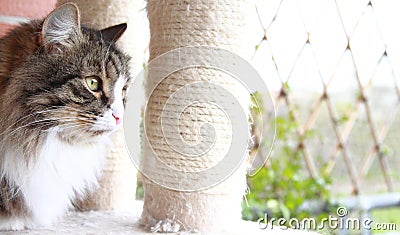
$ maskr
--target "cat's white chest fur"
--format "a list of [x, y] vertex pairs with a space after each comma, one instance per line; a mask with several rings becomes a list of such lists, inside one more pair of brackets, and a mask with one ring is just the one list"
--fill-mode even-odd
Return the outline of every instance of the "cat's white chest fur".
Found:
[[[59, 140], [54, 132], [50, 132], [45, 142], [35, 163], [28, 167], [17, 162], [9, 162], [12, 166], [7, 174], [13, 178], [20, 187], [21, 192], [25, 199], [26, 203], [32, 214], [33, 221], [24, 221], [25, 225], [29, 227], [31, 223], [43, 226], [48, 226], [64, 214], [71, 206], [71, 199], [75, 198], [75, 194], [84, 194], [89, 189], [97, 184], [97, 177], [101, 171], [104, 161], [107, 144], [108, 146], [107, 136], [100, 140], [98, 144], [84, 145], [69, 145]], [[21, 223], [21, 220], [15, 222]], [[15, 159], [20, 159], [19, 156]]]

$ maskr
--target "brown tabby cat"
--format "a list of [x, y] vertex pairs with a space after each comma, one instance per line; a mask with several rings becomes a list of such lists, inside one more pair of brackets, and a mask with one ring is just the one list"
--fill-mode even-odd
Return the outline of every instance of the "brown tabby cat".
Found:
[[17, 27], [5, 37], [0, 39], [0, 182], [0, 230], [16, 230], [50, 225], [70, 208], [75, 198], [81, 197], [96, 184], [98, 175], [101, 170], [107, 145], [110, 141], [109, 136], [121, 123], [124, 110], [124, 101], [129, 79], [128, 57], [113, 44], [125, 32], [126, 24], [117, 25], [100, 31], [81, 26], [79, 10], [75, 4], [69, 3], [58, 7], [43, 20], [37, 20]]

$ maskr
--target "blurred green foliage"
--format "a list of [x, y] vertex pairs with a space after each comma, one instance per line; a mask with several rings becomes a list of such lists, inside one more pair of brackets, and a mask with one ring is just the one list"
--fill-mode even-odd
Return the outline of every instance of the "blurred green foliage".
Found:
[[[302, 154], [298, 145], [300, 139], [304, 140], [316, 134], [314, 130], [306, 133], [301, 137], [296, 133], [297, 125], [292, 119], [289, 114], [280, 116], [275, 119], [276, 127], [276, 143], [272, 153], [271, 158], [259, 172], [254, 176], [247, 178], [249, 188], [247, 194], [242, 206], [243, 209], [242, 214], [243, 219], [248, 220], [256, 221], [260, 218], [264, 218], [266, 212], [270, 218], [284, 218], [289, 221], [291, 217], [300, 219], [314, 217], [320, 220], [328, 216], [335, 208], [330, 203], [330, 191], [328, 190], [331, 180], [329, 176], [324, 174], [324, 167], [318, 168], [318, 177], [311, 177], [307, 171]], [[319, 209], [312, 209], [305, 206], [304, 202], [315, 202], [315, 204], [322, 205]], [[253, 101], [257, 99], [257, 103], [262, 104], [262, 99], [261, 95], [256, 93], [253, 97]], [[252, 113], [266, 112], [259, 107], [252, 107]], [[260, 128], [259, 120], [253, 120], [253, 128]], [[259, 147], [267, 143], [254, 144]]]

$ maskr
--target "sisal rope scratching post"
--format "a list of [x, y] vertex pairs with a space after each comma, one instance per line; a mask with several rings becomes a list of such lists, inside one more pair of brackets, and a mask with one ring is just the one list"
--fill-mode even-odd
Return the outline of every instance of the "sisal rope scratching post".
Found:
[[[139, 1], [121, 0], [117, 1], [111, 0], [75, 0], [71, 1], [77, 4], [81, 13], [81, 23], [89, 27], [100, 29], [126, 22], [128, 26], [127, 30], [117, 43], [122, 49], [132, 57], [132, 68], [131, 75], [134, 76], [141, 68], [144, 58], [144, 52], [148, 42], [146, 35], [146, 23], [139, 12], [144, 10], [145, 5], [145, 1]], [[106, 210], [127, 210], [132, 209], [135, 199], [137, 171], [130, 159], [125, 147], [122, 127], [118, 132], [113, 135], [113, 146], [109, 151], [106, 162], [106, 164], [99, 182], [100, 187], [92, 196], [81, 205], [83, 209]], [[66, 2], [72, 2], [67, 0], [59, 0], [57, 4], [60, 5]], [[137, 146], [138, 152], [133, 154], [139, 154], [139, 140]], [[138, 118], [140, 115], [140, 111], [138, 108], [137, 112]], [[138, 130], [137, 136], [139, 136], [139, 127]]]
[[[197, 100], [214, 99], [215, 103], [222, 102], [229, 102], [224, 95], [219, 93], [217, 86], [226, 90], [238, 100], [244, 112], [248, 112], [250, 101], [247, 91], [243, 90], [243, 86], [229, 75], [217, 69], [200, 67], [196, 68], [186, 68], [172, 73], [155, 86], [163, 69], [168, 70], [168, 63], [177, 63], [181, 60], [190, 59], [190, 55], [170, 61], [153, 71], [149, 67], [149, 74], [147, 80], [147, 101], [145, 121], [145, 128], [148, 142], [144, 149], [142, 167], [144, 172], [143, 183], [145, 194], [141, 223], [155, 232], [175, 232], [179, 231], [204, 232], [214, 232], [229, 229], [241, 224], [241, 202], [246, 188], [244, 160], [230, 177], [215, 186], [202, 190], [178, 190], [181, 186], [185, 188], [190, 187], [184, 179], [191, 177], [193, 172], [201, 172], [217, 164], [224, 158], [233, 137], [228, 123], [236, 117], [226, 118], [219, 108], [207, 102], [196, 102]], [[246, 23], [252, 1], [242, 0], [221, 0], [217, 1], [201, 0], [184, 1], [180, 0], [148, 0], [147, 8], [150, 25], [150, 61], [171, 50], [188, 46], [206, 46], [225, 49], [235, 53], [248, 59], [251, 46], [246, 41], [247, 30]], [[165, 134], [174, 129], [178, 129], [183, 142], [190, 146], [202, 141], [210, 141], [200, 137], [201, 126], [206, 123], [211, 124], [214, 128], [216, 139], [213, 146], [203, 157], [193, 158], [183, 156], [165, 140]], [[195, 178], [190, 182], [196, 185], [218, 176], [212, 174]], [[170, 167], [159, 166], [148, 156], [153, 153]], [[165, 105], [175, 93], [183, 92], [188, 84], [192, 86], [176, 98], [171, 106]], [[210, 85], [191, 85], [199, 82]], [[183, 173], [178, 175], [172, 168]], [[193, 103], [186, 107], [186, 101]], [[171, 187], [164, 187], [163, 183]], [[164, 114], [166, 118], [161, 118]]]

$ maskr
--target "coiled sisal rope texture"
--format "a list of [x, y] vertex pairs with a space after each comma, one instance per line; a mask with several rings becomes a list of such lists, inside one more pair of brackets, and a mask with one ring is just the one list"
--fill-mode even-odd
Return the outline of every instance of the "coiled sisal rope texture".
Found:
[[[198, 183], [211, 181], [216, 177], [220, 177], [219, 172], [206, 175], [200, 173], [216, 165], [224, 159], [234, 137], [231, 128], [239, 119], [234, 116], [228, 117], [221, 107], [230, 107], [232, 96], [237, 100], [243, 112], [248, 113], [250, 99], [247, 91], [242, 84], [224, 71], [215, 68], [196, 66], [175, 71], [160, 81], [159, 75], [169, 69], [169, 63], [180, 63], [181, 59], [190, 60], [190, 55], [168, 61], [157, 69], [149, 69], [147, 80], [147, 103], [145, 115], [145, 124], [146, 138], [142, 166], [144, 170], [143, 184], [145, 193], [141, 223], [155, 231], [165, 232], [188, 231], [214, 231], [239, 224], [241, 217], [241, 202], [245, 189], [245, 161], [238, 165], [234, 172], [221, 182], [201, 190], [188, 190]], [[147, 7], [150, 25], [150, 60], [177, 48], [200, 46], [226, 49], [248, 59], [251, 46], [246, 42], [248, 13], [251, 6], [251, 1], [241, 0], [220, 0], [216, 1], [202, 0], [149, 0]], [[206, 52], [204, 60], [213, 60]], [[205, 124], [212, 129], [203, 129]], [[173, 135], [174, 130], [179, 136]], [[202, 151], [201, 156], [195, 156]], [[161, 161], [164, 165], [156, 164]], [[156, 158], [149, 158], [152, 154]]]

